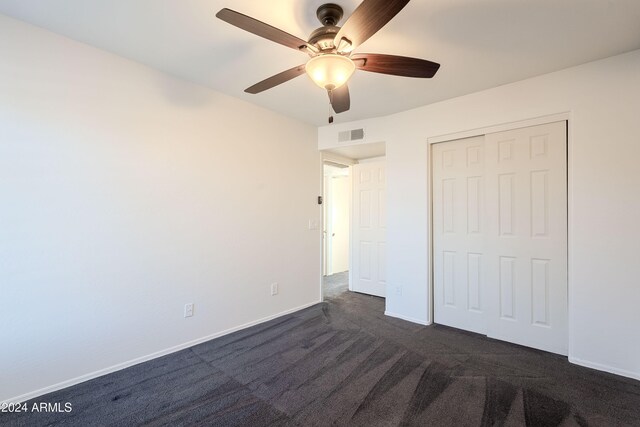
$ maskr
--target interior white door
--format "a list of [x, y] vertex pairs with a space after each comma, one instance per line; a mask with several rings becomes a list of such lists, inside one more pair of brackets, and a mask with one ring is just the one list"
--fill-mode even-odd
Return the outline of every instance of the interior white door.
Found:
[[331, 179], [332, 193], [330, 218], [331, 216], [331, 235], [327, 237], [330, 240], [332, 249], [331, 254], [331, 258], [332, 274], [349, 270], [349, 230], [350, 182], [350, 176], [336, 176]]
[[567, 255], [567, 190], [566, 121], [433, 145], [432, 150], [433, 186], [433, 220], [434, 320], [439, 323], [485, 334], [491, 337], [566, 355], [568, 350]]
[[385, 161], [379, 160], [361, 163], [353, 166], [352, 254], [350, 271], [352, 290], [363, 293], [384, 297], [386, 292], [386, 251], [385, 247], [386, 239], [386, 184]]
[[484, 136], [433, 145], [432, 152], [433, 181], [434, 295], [434, 319], [437, 323], [484, 334], [487, 334], [487, 319], [485, 314], [487, 306], [485, 239], [485, 213], [483, 197], [484, 177]]
[[567, 146], [566, 121], [487, 135], [485, 140], [486, 154], [486, 202], [492, 212], [487, 223], [487, 256], [492, 261], [488, 264], [487, 281], [492, 284], [490, 300], [493, 314], [489, 319], [488, 336], [564, 355], [568, 353], [567, 222]]
[[327, 171], [328, 169], [326, 165], [324, 166], [323, 187], [323, 253], [323, 261], [322, 265], [323, 273], [322, 271], [323, 276], [332, 274], [331, 271], [331, 254], [329, 241], [330, 225], [330, 209], [329, 205], [331, 200], [330, 193], [331, 176]]

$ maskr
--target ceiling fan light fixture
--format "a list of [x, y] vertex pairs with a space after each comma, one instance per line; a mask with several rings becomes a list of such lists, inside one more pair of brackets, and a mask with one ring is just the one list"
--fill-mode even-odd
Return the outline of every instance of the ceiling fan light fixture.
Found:
[[313, 57], [309, 60], [305, 67], [306, 72], [315, 84], [324, 89], [331, 90], [337, 89], [346, 83], [355, 71], [355, 65], [353, 61], [346, 56], [335, 54], [324, 54]]

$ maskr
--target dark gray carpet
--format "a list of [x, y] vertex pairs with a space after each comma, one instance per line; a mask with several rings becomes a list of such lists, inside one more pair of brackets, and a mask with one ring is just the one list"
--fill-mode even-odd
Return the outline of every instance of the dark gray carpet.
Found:
[[440, 326], [424, 327], [383, 316], [383, 299], [347, 292], [310, 308], [234, 334], [36, 399], [49, 402], [72, 402], [73, 412], [66, 414], [0, 414], [0, 424], [12, 426], [67, 425], [85, 426], [104, 425], [324, 426], [329, 425], [370, 426], [495, 426], [603, 426], [640, 425], [640, 382], [570, 365], [565, 358]]
[[336, 273], [331, 275], [323, 276], [323, 296], [326, 300], [326, 298], [333, 298], [337, 297], [341, 294], [348, 291], [349, 282], [349, 270], [344, 272]]

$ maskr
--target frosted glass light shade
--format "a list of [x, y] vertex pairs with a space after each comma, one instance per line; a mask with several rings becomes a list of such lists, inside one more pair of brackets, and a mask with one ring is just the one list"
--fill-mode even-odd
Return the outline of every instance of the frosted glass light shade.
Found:
[[313, 81], [320, 87], [324, 89], [331, 90], [338, 88], [347, 82], [355, 70], [355, 65], [351, 59], [345, 56], [334, 54], [325, 54], [311, 58], [306, 65], [306, 72]]

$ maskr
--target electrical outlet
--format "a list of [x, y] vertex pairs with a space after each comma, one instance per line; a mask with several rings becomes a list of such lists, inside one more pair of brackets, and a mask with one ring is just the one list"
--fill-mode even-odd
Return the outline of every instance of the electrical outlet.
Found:
[[396, 285], [395, 288], [395, 294], [398, 296], [402, 296], [402, 286], [400, 285]]
[[194, 305], [193, 303], [189, 303], [184, 305], [184, 316], [185, 318], [192, 317], [194, 314]]
[[278, 294], [278, 283], [276, 282], [271, 284], [271, 295], [274, 296]]

